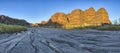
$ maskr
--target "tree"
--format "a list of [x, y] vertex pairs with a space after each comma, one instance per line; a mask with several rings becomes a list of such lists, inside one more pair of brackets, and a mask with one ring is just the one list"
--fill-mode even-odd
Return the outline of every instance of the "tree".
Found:
[[116, 19], [113, 21], [114, 26], [115, 25], [120, 25], [120, 18]]
[[117, 25], [117, 23], [118, 23], [116, 19], [113, 21], [114, 26], [115, 25]]
[[119, 23], [118, 23], [120, 26], [120, 17], [118, 20]]

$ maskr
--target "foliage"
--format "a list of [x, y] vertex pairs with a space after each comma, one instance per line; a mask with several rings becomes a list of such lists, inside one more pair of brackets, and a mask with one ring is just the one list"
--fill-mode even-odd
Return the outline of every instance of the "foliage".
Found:
[[120, 25], [109, 25], [111, 26], [106, 26], [96, 27], [96, 29], [101, 30], [120, 30]]
[[10, 33], [23, 31], [27, 30], [27, 28], [23, 26], [13, 25], [0, 24], [0, 33]]
[[120, 18], [116, 19], [113, 21], [113, 25], [120, 25]]
[[104, 30], [120, 30], [120, 25], [110, 25], [98, 26], [77, 26], [67, 25], [62, 28], [67, 29], [91, 29]]

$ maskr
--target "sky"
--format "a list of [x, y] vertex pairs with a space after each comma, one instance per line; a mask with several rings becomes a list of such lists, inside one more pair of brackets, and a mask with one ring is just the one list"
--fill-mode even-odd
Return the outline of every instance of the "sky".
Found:
[[119, 4], [120, 6], [120, 0], [0, 0], [0, 15], [4, 15], [15, 18], [22, 19], [23, 19], [31, 23], [39, 23], [44, 20], [46, 21], [49, 20], [52, 15], [57, 12], [62, 12], [66, 13], [66, 14], [71, 12], [72, 10], [79, 9], [85, 10], [91, 7], [94, 7], [96, 11], [100, 8], [104, 7], [107, 11], [109, 15], [109, 19], [112, 21], [116, 19], [120, 18], [120, 9]]

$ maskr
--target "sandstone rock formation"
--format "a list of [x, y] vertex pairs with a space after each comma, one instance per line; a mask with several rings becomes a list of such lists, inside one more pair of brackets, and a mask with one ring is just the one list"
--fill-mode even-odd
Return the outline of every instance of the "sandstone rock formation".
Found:
[[57, 13], [56, 13], [51, 17], [51, 21], [54, 22], [61, 24], [63, 24], [63, 25], [68, 23], [68, 22], [66, 14], [59, 12]]
[[47, 24], [44, 24], [48, 26], [53, 26], [57, 24], [63, 26], [67, 25], [76, 26], [99, 26], [103, 24], [111, 24], [111, 20], [110, 22], [109, 17], [107, 11], [106, 12], [105, 8], [101, 8], [97, 11], [95, 11], [93, 7], [92, 7], [88, 9], [84, 11], [83, 11], [79, 9], [74, 10], [70, 13], [69, 14], [65, 14], [61, 12], [56, 13], [52, 16], [51, 17], [49, 21], [48, 20]]
[[44, 25], [48, 23], [46, 21], [42, 21], [41, 24]]
[[38, 23], [34, 23], [36, 24], [31, 24], [32, 27], [39, 27], [40, 24]]
[[1, 15], [0, 16], [0, 23], [9, 24], [15, 25], [19, 25], [26, 26], [30, 24], [27, 22], [28, 21], [18, 19], [12, 18], [7, 16]]
[[75, 9], [77, 10], [73, 10], [70, 14], [67, 14], [67, 17], [69, 21], [70, 26], [71, 25], [82, 25], [84, 21], [83, 16], [83, 11], [79, 9]]
[[109, 17], [107, 11], [103, 8], [102, 8], [98, 10], [97, 13], [98, 16], [96, 17], [101, 18], [101, 22], [104, 23], [112, 24], [111, 23], [109, 19]]

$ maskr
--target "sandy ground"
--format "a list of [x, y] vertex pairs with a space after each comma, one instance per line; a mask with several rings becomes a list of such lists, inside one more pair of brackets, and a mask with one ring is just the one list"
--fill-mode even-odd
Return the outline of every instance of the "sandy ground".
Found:
[[0, 53], [120, 53], [120, 31], [103, 31], [87, 29], [81, 30], [75, 29], [77, 30], [65, 30], [61, 29], [45, 28], [29, 28], [28, 31], [23, 32], [19, 33], [9, 34], [0, 34]]

